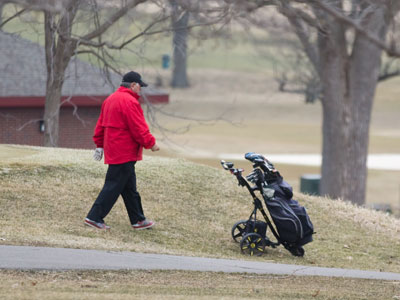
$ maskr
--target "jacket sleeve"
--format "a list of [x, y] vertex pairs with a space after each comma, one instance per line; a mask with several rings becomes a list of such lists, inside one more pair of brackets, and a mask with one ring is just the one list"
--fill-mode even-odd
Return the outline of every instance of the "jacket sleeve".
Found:
[[154, 137], [150, 132], [149, 128], [144, 117], [143, 111], [139, 103], [136, 103], [130, 100], [127, 105], [127, 109], [125, 113], [125, 116], [128, 128], [131, 135], [136, 142], [141, 145], [146, 149], [150, 149], [155, 145], [156, 141]]
[[102, 126], [103, 116], [103, 104], [102, 106], [100, 114], [100, 115], [96, 124], [96, 126], [94, 132], [93, 140], [97, 147], [98, 148], [104, 148], [104, 127]]

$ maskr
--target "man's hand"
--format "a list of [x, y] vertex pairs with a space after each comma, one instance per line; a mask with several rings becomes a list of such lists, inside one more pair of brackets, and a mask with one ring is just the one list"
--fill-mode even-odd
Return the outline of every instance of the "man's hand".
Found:
[[103, 155], [103, 148], [96, 148], [94, 154], [93, 153], [93, 157], [96, 161], [100, 161], [102, 159]]
[[151, 151], [156, 152], [154, 151], [159, 151], [160, 149], [156, 143], [151, 149]]

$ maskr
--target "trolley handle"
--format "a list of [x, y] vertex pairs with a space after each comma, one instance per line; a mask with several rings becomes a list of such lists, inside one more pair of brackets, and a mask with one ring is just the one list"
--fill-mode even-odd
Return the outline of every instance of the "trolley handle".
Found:
[[225, 170], [229, 170], [232, 174], [237, 175], [241, 175], [244, 170], [245, 169], [238, 168], [240, 169], [232, 167], [235, 165], [231, 162], [227, 162], [223, 160], [221, 160], [221, 164], [222, 166]]
[[231, 172], [231, 174], [235, 175], [238, 181], [238, 185], [241, 186], [247, 187], [254, 199], [255, 196], [254, 191], [259, 189], [257, 186], [251, 187], [249, 183], [242, 175], [244, 169], [240, 168], [236, 168], [232, 167], [235, 165], [231, 162], [227, 162], [223, 160], [221, 160], [221, 164], [224, 169], [227, 170]]
[[243, 177], [242, 174], [244, 170], [245, 169], [237, 168], [232, 167], [235, 165], [231, 162], [227, 162], [223, 160], [221, 160], [221, 164], [224, 169], [230, 171], [231, 173], [231, 174], [235, 175], [237, 179], [240, 186], [244, 186], [249, 185]]

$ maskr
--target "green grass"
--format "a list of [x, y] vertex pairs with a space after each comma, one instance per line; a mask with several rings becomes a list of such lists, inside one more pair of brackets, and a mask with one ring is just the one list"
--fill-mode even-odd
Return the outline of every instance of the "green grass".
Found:
[[85, 227], [83, 220], [102, 186], [106, 169], [103, 164], [92, 161], [91, 151], [8, 146], [3, 146], [2, 150], [34, 149], [38, 152], [29, 156], [9, 158], [1, 162], [0, 169], [0, 206], [2, 210], [0, 221], [0, 244], [33, 245], [158, 253], [210, 257], [253, 259], [264, 261], [317, 266], [380, 270], [400, 272], [400, 262], [397, 258], [400, 250], [400, 221], [382, 213], [356, 207], [342, 201], [334, 201], [324, 198], [312, 197], [296, 193], [296, 197], [308, 210], [316, 230], [315, 241], [305, 247], [306, 253], [304, 258], [293, 257], [282, 247], [267, 250], [267, 254], [259, 258], [244, 257], [240, 252], [238, 245], [232, 241], [230, 234], [231, 227], [236, 221], [247, 218], [252, 208], [251, 198], [245, 190], [237, 186], [236, 179], [227, 172], [184, 160], [158, 157], [148, 157], [137, 165], [138, 184], [146, 215], [157, 222], [155, 229], [138, 233], [131, 229], [122, 201], [118, 201], [106, 220], [112, 227], [111, 232], [101, 232]]

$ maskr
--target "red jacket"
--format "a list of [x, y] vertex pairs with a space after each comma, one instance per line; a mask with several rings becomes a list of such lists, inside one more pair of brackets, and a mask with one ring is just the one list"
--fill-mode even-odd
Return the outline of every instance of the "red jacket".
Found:
[[142, 109], [138, 101], [139, 96], [130, 89], [124, 87], [120, 87], [103, 102], [100, 115], [96, 125], [93, 138], [94, 142], [98, 148], [104, 148], [105, 164], [120, 164], [132, 161], [142, 160], [142, 155], [143, 147], [150, 150], [155, 144], [155, 137], [150, 133], [149, 128], [145, 120]]

